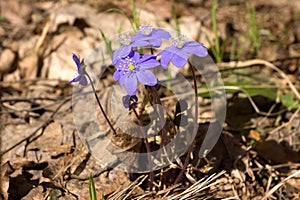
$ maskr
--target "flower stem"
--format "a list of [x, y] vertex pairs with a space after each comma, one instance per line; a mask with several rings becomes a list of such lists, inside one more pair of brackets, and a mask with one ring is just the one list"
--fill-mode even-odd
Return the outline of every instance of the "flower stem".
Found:
[[[165, 145], [166, 141], [167, 137], [166, 139], [166, 129], [163, 123], [163, 120], [162, 120], [164, 116], [163, 113], [163, 111], [160, 106], [158, 112], [159, 117], [160, 125], [161, 123], [162, 133], [161, 141], [160, 148], [161, 148]], [[151, 100], [150, 102], [153, 107], [153, 104], [157, 104], [162, 105], [162, 104], [160, 100], [159, 96], [155, 87], [149, 87], [151, 86], [147, 87], [147, 89], [148, 87], [150, 92], [153, 96], [152, 102]], [[157, 112], [156, 110], [155, 108], [155, 112]]]
[[87, 72], [85, 73], [89, 80], [91, 84], [92, 88], [94, 94], [100, 109], [102, 113], [110, 127], [113, 132], [114, 135], [116, 135], [116, 131], [113, 126], [105, 112], [103, 108], [99, 98], [97, 94], [92, 80], [88, 73]]
[[195, 100], [195, 110], [193, 131], [192, 134], [193, 134], [192, 137], [193, 138], [191, 143], [188, 149], [187, 155], [185, 159], [184, 164], [179, 174], [175, 180], [174, 185], [178, 183], [178, 182], [181, 178], [187, 167], [189, 160], [190, 155], [193, 149], [194, 141], [194, 139], [197, 133], [198, 129], [197, 122], [198, 124], [198, 94], [196, 78], [194, 69], [190, 61], [188, 61], [190, 65], [192, 73], [194, 86]]
[[149, 174], [150, 172], [150, 191], [152, 191], [153, 187], [154, 178], [154, 174], [153, 169], [151, 157], [150, 152], [151, 154], [151, 149], [147, 138], [147, 134], [143, 128], [142, 126], [143, 126], [139, 116], [138, 115], [135, 109], [134, 108], [132, 109], [134, 113], [139, 124], [141, 130], [144, 136], [145, 143], [147, 152], [148, 159], [150, 171]]

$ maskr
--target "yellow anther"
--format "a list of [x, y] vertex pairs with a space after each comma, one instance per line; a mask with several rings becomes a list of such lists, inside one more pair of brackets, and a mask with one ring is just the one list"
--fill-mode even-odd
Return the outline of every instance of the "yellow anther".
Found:
[[128, 67], [128, 69], [133, 70], [135, 69], [135, 66], [133, 64], [129, 64]]
[[182, 48], [184, 45], [184, 41], [179, 40], [177, 44], [177, 46], [178, 48]]

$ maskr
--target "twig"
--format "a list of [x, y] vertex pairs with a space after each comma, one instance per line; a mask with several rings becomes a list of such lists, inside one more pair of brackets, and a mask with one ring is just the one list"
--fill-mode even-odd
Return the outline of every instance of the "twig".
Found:
[[[89, 176], [80, 176], [73, 174], [69, 174], [68, 177], [72, 179], [76, 179], [84, 181], [87, 180], [89, 180]], [[110, 167], [106, 166], [105, 167], [101, 169], [92, 175], [93, 178], [95, 178], [99, 176], [110, 169]]]
[[114, 193], [108, 197], [108, 199], [113, 200], [125, 199], [126, 198], [122, 198], [124, 194], [132, 193], [129, 191], [132, 191], [138, 186], [142, 184], [144, 180], [148, 177], [147, 175], [143, 175], [141, 176], [140, 176], [134, 181], [126, 188], [121, 191], [118, 192], [118, 190]]
[[[300, 167], [300, 163], [283, 163], [285, 164], [272, 165], [271, 168], [275, 169], [289, 167]], [[252, 171], [258, 171], [262, 169], [259, 167], [255, 168], [253, 168]]]
[[46, 37], [50, 27], [50, 21], [47, 21], [42, 31], [42, 33], [37, 42], [34, 50], [35, 53], [38, 54], [40, 48], [45, 40]]
[[0, 153], [0, 157], [7, 153], [18, 146], [24, 142], [28, 140], [32, 137], [41, 129], [42, 129], [46, 128], [49, 124], [53, 122], [53, 119], [54, 117], [57, 113], [62, 107], [65, 103], [66, 103], [71, 99], [67, 99], [63, 101], [56, 109], [46, 121], [33, 131], [30, 135], [23, 139], [18, 142], [12, 146], [5, 150]]
[[289, 120], [289, 121], [282, 124], [276, 128], [271, 131], [270, 130], [270, 134], [272, 134], [278, 131], [284, 127], [288, 126], [297, 116], [300, 112], [300, 108], [298, 108], [293, 114]]
[[225, 174], [225, 171], [222, 171], [217, 174], [215, 173], [206, 178], [203, 178], [198, 181], [194, 184], [192, 185], [181, 193], [172, 197], [173, 198], [168, 198], [171, 200], [177, 200], [192, 199], [192, 195], [200, 192], [211, 186], [219, 184], [219, 181], [215, 181], [216, 179]]
[[273, 64], [265, 60], [257, 59], [252, 59], [254, 60], [242, 61], [235, 62], [221, 63], [216, 64], [220, 67], [230, 67], [230, 69], [234, 69], [241, 68], [249, 66], [259, 65], [263, 65], [269, 68], [270, 68], [280, 74], [280, 76], [284, 79], [291, 89], [299, 101], [300, 101], [300, 94], [297, 90], [296, 88], [290, 80], [282, 70], [277, 67]]
[[266, 193], [264, 197], [261, 199], [264, 200], [268, 199], [269, 195], [270, 196], [277, 190], [287, 182], [288, 180], [293, 178], [299, 175], [300, 174], [300, 170], [295, 171], [293, 174], [292, 174], [273, 187], [270, 191]]
[[61, 98], [56, 98], [40, 97], [34, 97], [32, 98], [4, 98], [0, 99], [0, 103], [5, 102], [31, 102], [29, 103], [39, 100], [54, 101], [56, 101]]

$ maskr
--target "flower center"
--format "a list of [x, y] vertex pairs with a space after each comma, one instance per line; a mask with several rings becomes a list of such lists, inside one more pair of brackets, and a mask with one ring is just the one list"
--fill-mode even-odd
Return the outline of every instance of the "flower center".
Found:
[[128, 69], [130, 70], [134, 70], [135, 68], [134, 64], [130, 63], [129, 65], [128, 63]]
[[180, 40], [179, 40], [177, 44], [178, 49], [179, 48], [182, 48], [183, 47], [185, 42]]
[[121, 44], [124, 45], [130, 45], [131, 43], [131, 37], [129, 33], [124, 33], [120, 35], [119, 38]]
[[141, 26], [141, 30], [144, 35], [150, 35], [153, 29], [153, 27], [149, 26]]
[[177, 47], [178, 48], [183, 48], [185, 43], [187, 42], [185, 41], [187, 41], [185, 36], [183, 35], [181, 35], [176, 38], [172, 38], [171, 43], [172, 41], [172, 45]]

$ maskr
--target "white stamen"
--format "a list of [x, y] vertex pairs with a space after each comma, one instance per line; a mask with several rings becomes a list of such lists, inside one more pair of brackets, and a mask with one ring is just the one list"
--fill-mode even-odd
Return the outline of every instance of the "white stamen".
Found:
[[119, 37], [120, 43], [123, 45], [127, 45], [131, 44], [131, 37], [129, 33], [122, 33]]

